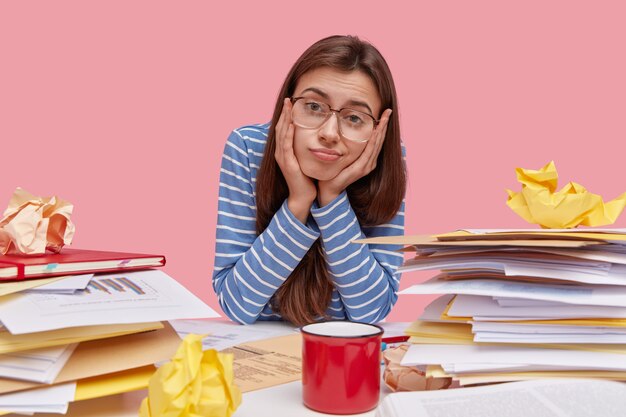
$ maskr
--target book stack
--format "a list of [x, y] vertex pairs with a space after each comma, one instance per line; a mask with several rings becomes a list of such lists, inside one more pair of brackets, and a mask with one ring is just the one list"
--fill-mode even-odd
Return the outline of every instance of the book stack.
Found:
[[428, 376], [450, 376], [462, 385], [468, 385], [547, 378], [597, 378], [626, 381], [626, 229], [533, 230], [466, 230], [430, 237], [421, 236], [396, 238], [394, 243], [403, 243], [416, 255], [400, 268], [403, 272], [418, 270], [440, 270], [439, 274], [427, 281], [403, 290], [400, 294], [443, 294], [427, 307], [421, 317], [407, 329], [411, 345], [403, 360], [402, 365], [428, 365]]
[[7, 412], [28, 413], [40, 412], [65, 413], [70, 402], [106, 396], [145, 388], [155, 369], [154, 364], [172, 358], [181, 340], [167, 321], [176, 319], [217, 317], [217, 313], [162, 271], [153, 268], [164, 265], [165, 257], [155, 255], [64, 249], [60, 255], [0, 256], [0, 334], [0, 410]]

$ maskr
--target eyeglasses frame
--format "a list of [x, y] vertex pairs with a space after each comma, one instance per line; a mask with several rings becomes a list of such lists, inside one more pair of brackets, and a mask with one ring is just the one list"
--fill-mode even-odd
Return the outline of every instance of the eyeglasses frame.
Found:
[[[299, 126], [304, 129], [317, 129], [324, 125], [330, 118], [334, 112], [338, 116], [341, 111], [345, 110], [349, 110], [356, 111], [365, 115], [366, 115], [372, 119], [374, 123], [374, 130], [380, 122], [380, 119], [376, 119], [373, 115], [352, 108], [346, 107], [339, 109], [333, 109], [326, 103], [321, 102], [329, 107], [329, 111], [328, 115], [325, 120], [321, 123], [319, 127], [315, 128], [310, 128]], [[370, 139], [356, 140], [345, 137], [341, 131], [341, 125], [338, 118], [338, 125], [339, 132], [341, 136], [348, 140], [355, 142], [366, 142]], [[298, 100], [310, 98], [302, 96], [296, 97], [293, 96], [289, 98], [293, 106]]]

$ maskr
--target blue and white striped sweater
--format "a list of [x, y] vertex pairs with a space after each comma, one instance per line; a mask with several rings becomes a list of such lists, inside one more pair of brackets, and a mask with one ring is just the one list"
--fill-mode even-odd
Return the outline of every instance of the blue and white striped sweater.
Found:
[[327, 313], [331, 318], [365, 322], [377, 322], [387, 316], [396, 300], [400, 275], [394, 273], [403, 260], [402, 254], [393, 251], [399, 246], [353, 244], [351, 240], [367, 237], [401, 235], [404, 231], [404, 204], [390, 223], [373, 227], [361, 228], [345, 192], [328, 205], [321, 208], [314, 204], [306, 225], [301, 224], [289, 210], [285, 201], [264, 232], [259, 235], [255, 232], [256, 212], [256, 178], [266, 144], [269, 124], [244, 126], [232, 132], [227, 141], [223, 155], [220, 176], [215, 259], [213, 286], [222, 309], [232, 320], [248, 324], [260, 320], [279, 320], [280, 316], [272, 311], [269, 301], [279, 287], [287, 278], [316, 240], [321, 237], [330, 275], [335, 287]]

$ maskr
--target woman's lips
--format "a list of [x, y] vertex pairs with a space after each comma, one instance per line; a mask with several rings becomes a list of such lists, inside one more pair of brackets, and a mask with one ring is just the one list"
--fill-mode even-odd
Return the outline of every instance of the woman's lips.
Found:
[[328, 162], [332, 162], [338, 160], [341, 156], [342, 155], [338, 152], [333, 150], [326, 149], [322, 149], [318, 148], [319, 149], [310, 149], [311, 152], [317, 159]]

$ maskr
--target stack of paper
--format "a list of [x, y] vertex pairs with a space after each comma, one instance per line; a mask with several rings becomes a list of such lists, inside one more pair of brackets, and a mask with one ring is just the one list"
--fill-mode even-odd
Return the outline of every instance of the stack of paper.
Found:
[[464, 385], [539, 378], [574, 377], [626, 380], [626, 229], [534, 230], [465, 230], [433, 237], [399, 237], [392, 243], [409, 245], [405, 250], [415, 251], [416, 256], [399, 268], [404, 272], [416, 270], [440, 270], [439, 274], [427, 281], [403, 290], [400, 294], [445, 294], [427, 307], [422, 316], [407, 329], [412, 344], [402, 363], [406, 365], [429, 365], [430, 375], [451, 376]]
[[154, 364], [172, 358], [181, 340], [170, 325], [161, 321], [181, 319], [218, 317], [218, 314], [161, 270], [142, 271], [33, 280], [24, 282], [0, 284], [0, 292], [9, 284], [0, 300], [0, 320], [4, 327], [0, 331], [0, 410], [24, 413], [43, 412], [66, 412], [69, 402], [98, 397], [144, 388], [155, 369]]

